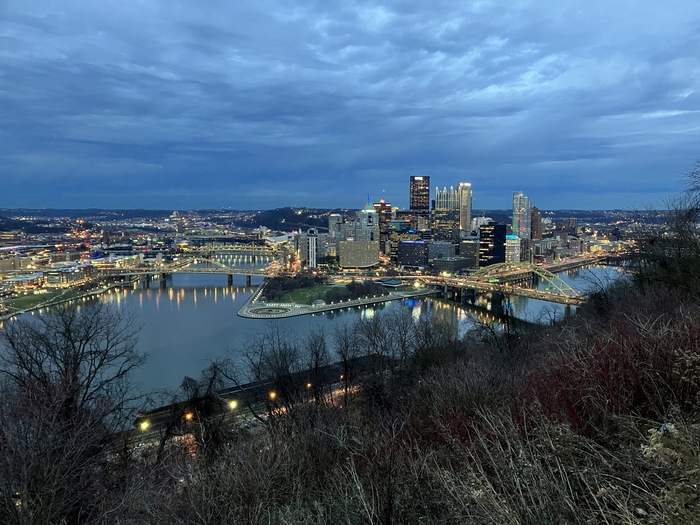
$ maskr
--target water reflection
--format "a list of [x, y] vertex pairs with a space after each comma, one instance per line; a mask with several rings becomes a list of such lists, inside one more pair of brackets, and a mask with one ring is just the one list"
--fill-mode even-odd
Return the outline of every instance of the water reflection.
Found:
[[[233, 286], [228, 286], [226, 274], [175, 274], [163, 284], [159, 279], [115, 290], [101, 296], [101, 300], [109, 302], [118, 308], [135, 312], [142, 327], [137, 348], [149, 354], [149, 360], [144, 368], [136, 372], [135, 379], [144, 391], [165, 388], [176, 389], [185, 376], [197, 377], [212, 359], [222, 358], [230, 350], [234, 359], [246, 348], [250, 334], [266, 329], [267, 321], [239, 318], [236, 313], [263, 279], [259, 276], [252, 276], [252, 287], [245, 286], [245, 275], [233, 275]], [[431, 314], [453, 332], [461, 336], [477, 322], [493, 324], [504, 322], [504, 303], [509, 316], [531, 321], [547, 322], [550, 318], [561, 318], [564, 314], [564, 306], [517, 296], [505, 297], [499, 294], [485, 294], [465, 299], [463, 303], [439, 299], [413, 299], [333, 311], [320, 315], [284, 319], [277, 321], [284, 328], [302, 336], [311, 328], [320, 328], [330, 335], [335, 327], [360, 318], [369, 319], [381, 312], [405, 307], [415, 322]], [[619, 275], [618, 269], [603, 267], [587, 271], [578, 270], [559, 275], [562, 279], [577, 290], [596, 281]], [[246, 259], [230, 257], [240, 265]]]

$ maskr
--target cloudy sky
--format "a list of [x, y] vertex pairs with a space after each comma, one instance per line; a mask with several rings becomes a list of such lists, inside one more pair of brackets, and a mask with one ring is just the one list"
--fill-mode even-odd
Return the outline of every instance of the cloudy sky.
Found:
[[483, 1], [226, 0], [0, 0], [0, 207], [270, 208], [289, 205], [362, 207], [368, 191], [402, 207], [408, 204], [408, 177], [413, 174], [430, 175], [433, 188], [472, 182], [475, 208], [508, 208], [513, 190], [524, 190], [540, 208], [642, 208], [680, 189], [679, 179], [700, 157], [700, 4], [699, 0]]

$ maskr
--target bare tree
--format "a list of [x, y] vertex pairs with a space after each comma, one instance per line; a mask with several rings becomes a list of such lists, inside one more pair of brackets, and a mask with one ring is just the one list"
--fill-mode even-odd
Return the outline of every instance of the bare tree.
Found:
[[17, 319], [9, 322], [0, 336], [0, 372], [22, 391], [45, 398], [56, 399], [57, 395], [63, 400], [61, 408], [66, 419], [83, 409], [107, 411], [111, 416], [118, 416], [134, 398], [130, 391], [129, 374], [145, 362], [145, 355], [136, 350], [138, 327], [133, 316], [100, 301], [93, 301], [86, 305], [68, 304], [51, 309], [48, 314], [27, 320]]
[[302, 339], [302, 344], [304, 351], [304, 364], [309, 376], [307, 387], [313, 395], [316, 402], [321, 402], [323, 391], [321, 381], [321, 373], [324, 367], [330, 364], [330, 353], [326, 335], [323, 329], [312, 327]]
[[643, 235], [639, 242], [639, 252], [633, 263], [633, 268], [641, 285], [659, 283], [682, 291], [696, 294], [700, 292], [700, 237], [698, 229], [698, 219], [700, 215], [700, 162], [697, 162], [693, 169], [685, 174], [684, 181], [686, 189], [681, 195], [670, 198], [666, 204], [666, 211], [662, 230], [652, 234]]
[[144, 362], [144, 356], [135, 349], [137, 328], [133, 318], [101, 302], [94, 302], [80, 307], [74, 304], [57, 308], [38, 318], [11, 321], [0, 335], [0, 386], [4, 402], [0, 407], [0, 516], [1, 523], [84, 523], [98, 521], [118, 500], [118, 484], [112, 481], [119, 465], [106, 456], [115, 439], [115, 432], [127, 419], [129, 403], [135, 397], [130, 394], [128, 382], [130, 372]]

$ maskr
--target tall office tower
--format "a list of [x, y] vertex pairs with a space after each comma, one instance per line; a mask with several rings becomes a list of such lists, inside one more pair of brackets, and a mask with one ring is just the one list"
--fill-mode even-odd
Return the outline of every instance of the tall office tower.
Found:
[[445, 188], [441, 191], [436, 186], [432, 224], [432, 239], [435, 241], [443, 241], [458, 242], [459, 238], [459, 204], [457, 192], [451, 186], [449, 191]]
[[462, 182], [459, 185], [457, 193], [458, 195], [459, 219], [459, 224], [460, 236], [463, 238], [471, 235], [472, 196], [472, 187], [470, 183]]
[[413, 215], [424, 218], [429, 221], [430, 215], [430, 176], [419, 176], [415, 175], [410, 177], [410, 191], [409, 208]]
[[512, 223], [512, 233], [523, 239], [529, 240], [531, 235], [531, 208], [529, 198], [522, 192], [513, 192]]
[[384, 201], [382, 198], [378, 203], [374, 203], [373, 206], [378, 216], [380, 249], [380, 253], [386, 254], [387, 243], [388, 239], [388, 230], [389, 224], [392, 219], [392, 209], [391, 204]]
[[493, 222], [480, 226], [479, 245], [479, 267], [483, 267], [499, 263], [504, 263], [506, 255], [506, 225]]
[[542, 224], [541, 213], [537, 207], [532, 207], [531, 212], [531, 240], [536, 242], [542, 240]]
[[317, 230], [313, 228], [310, 228], [307, 235], [308, 240], [307, 243], [307, 255], [308, 267], [313, 268], [317, 268], [318, 254], [318, 243]]

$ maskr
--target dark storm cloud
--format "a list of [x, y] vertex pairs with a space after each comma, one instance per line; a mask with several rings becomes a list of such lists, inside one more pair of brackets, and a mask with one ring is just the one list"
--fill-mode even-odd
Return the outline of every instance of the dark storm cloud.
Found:
[[695, 2], [518, 2], [438, 2], [220, 1], [185, 2], [8, 0], [0, 5], [0, 206], [270, 207], [287, 205], [360, 206], [368, 189], [400, 205], [406, 205], [408, 174], [431, 174], [433, 186], [473, 182], [476, 207], [507, 207], [512, 190], [525, 190], [540, 207], [638, 207], [678, 189], [678, 176], [700, 156], [700, 6]]

